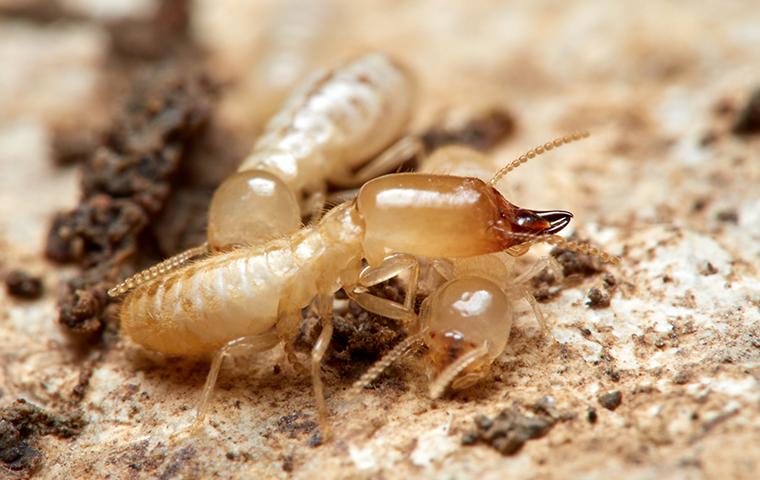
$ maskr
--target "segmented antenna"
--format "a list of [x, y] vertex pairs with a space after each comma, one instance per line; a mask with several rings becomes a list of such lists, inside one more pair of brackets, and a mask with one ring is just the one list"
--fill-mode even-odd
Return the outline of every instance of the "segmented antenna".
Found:
[[452, 381], [465, 369], [473, 363], [488, 354], [488, 341], [486, 340], [480, 347], [467, 353], [461, 357], [455, 362], [445, 369], [432, 383], [430, 387], [430, 396], [433, 400], [439, 398]]
[[[619, 265], [621, 260], [619, 257], [609, 254], [601, 249], [589, 244], [576, 242], [568, 240], [558, 235], [536, 235], [528, 233], [512, 232], [506, 232], [501, 234], [523, 240], [523, 243], [510, 248], [520, 247], [521, 250], [534, 244], [541, 243], [547, 243], [554, 246], [575, 252], [595, 257], [597, 257], [604, 262], [614, 265]], [[507, 249], [508, 254], [510, 249]]]
[[370, 384], [393, 363], [407, 355], [414, 353], [422, 344], [422, 338], [425, 332], [424, 331], [408, 337], [398, 344], [382, 358], [378, 361], [356, 381], [349, 391], [349, 396], [353, 397], [359, 394], [363, 388]]
[[572, 142], [589, 137], [590, 133], [587, 131], [580, 131], [557, 138], [540, 146], [533, 148], [496, 172], [489, 182], [494, 187], [503, 177], [516, 168], [539, 155]]
[[108, 290], [108, 297], [116, 297], [132, 290], [137, 287], [165, 274], [177, 269], [193, 258], [208, 253], [208, 243], [203, 243], [202, 245], [189, 249], [135, 274]]

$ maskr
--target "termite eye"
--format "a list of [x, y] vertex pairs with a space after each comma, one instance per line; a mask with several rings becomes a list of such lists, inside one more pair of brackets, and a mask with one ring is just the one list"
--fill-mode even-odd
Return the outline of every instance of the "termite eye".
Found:
[[570, 212], [560, 210], [540, 211], [518, 208], [515, 213], [515, 223], [524, 233], [541, 234], [553, 234], [558, 232], [568, 225], [573, 216]]

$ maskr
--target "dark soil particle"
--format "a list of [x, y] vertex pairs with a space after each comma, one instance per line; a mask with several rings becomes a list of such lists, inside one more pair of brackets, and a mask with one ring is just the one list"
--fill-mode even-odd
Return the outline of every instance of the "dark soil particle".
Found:
[[[370, 365], [379, 359], [405, 337], [406, 333], [401, 323], [366, 311], [353, 301], [349, 301], [347, 310], [334, 316], [334, 334], [326, 358], [326, 364], [335, 369], [341, 377], [348, 378], [358, 377]], [[310, 351], [321, 329], [317, 316], [309, 311], [302, 325], [302, 331], [296, 341], [296, 348], [301, 351]], [[394, 278], [390, 281], [372, 288], [372, 293], [393, 301], [402, 302], [404, 291]]]
[[598, 419], [598, 415], [596, 409], [592, 407], [589, 407], [587, 411], [587, 419], [589, 423], [594, 424], [596, 423]]
[[43, 284], [40, 278], [22, 270], [13, 270], [8, 273], [5, 278], [6, 289], [9, 295], [20, 298], [27, 299], [37, 299], [43, 294]]
[[486, 151], [496, 146], [514, 133], [516, 123], [512, 114], [502, 109], [493, 108], [468, 120], [464, 125], [454, 126], [433, 127], [424, 133], [421, 137], [426, 152], [431, 152], [438, 148], [448, 145], [465, 145], [481, 151]]
[[[555, 258], [561, 267], [564, 278], [560, 283], [548, 270], [532, 279], [533, 294], [537, 301], [544, 303], [554, 299], [564, 287], [575, 285], [583, 278], [595, 275], [603, 271], [602, 261], [598, 258], [558, 247], [554, 247], [549, 254]], [[608, 297], [606, 306], [604, 296], [609, 297], [617, 282], [613, 275], [606, 274], [602, 280], [602, 289], [596, 288], [590, 290], [587, 305], [593, 308], [602, 308], [610, 305]], [[589, 243], [586, 241], [579, 241], [575, 236], [569, 239], [583, 243]]]
[[293, 454], [289, 454], [287, 455], [283, 455], [282, 458], [282, 470], [288, 473], [289, 473], [293, 472], [294, 468], [294, 458]]
[[541, 414], [534, 416], [526, 416], [520, 413], [515, 409], [506, 409], [492, 419], [483, 415], [476, 416], [474, 420], [476, 428], [464, 434], [462, 438], [462, 445], [471, 445], [482, 443], [489, 445], [504, 455], [511, 455], [517, 453], [527, 441], [545, 436], [555, 425], [556, 420], [549, 415]]
[[283, 416], [276, 421], [276, 431], [280, 433], [285, 434], [290, 438], [295, 438], [300, 435], [312, 433], [317, 427], [317, 423], [301, 412], [298, 412]]
[[69, 438], [79, 434], [84, 426], [84, 422], [80, 414], [76, 413], [70, 415], [56, 416], [22, 399], [18, 399], [11, 405], [0, 409], [0, 465], [6, 469], [25, 475], [31, 476], [38, 469], [42, 462], [42, 456], [34, 445], [37, 437], [47, 435], [54, 435], [61, 438]]
[[720, 210], [716, 215], [716, 219], [721, 222], [726, 223], [738, 224], [739, 217], [737, 211], [733, 209]]
[[81, 276], [70, 281], [61, 300], [59, 321], [70, 333], [89, 334], [102, 330], [109, 300], [104, 292], [119, 279], [135, 269], [134, 260], [141, 232], [161, 210], [169, 194], [173, 177], [193, 136], [207, 121], [210, 110], [210, 85], [200, 76], [169, 69], [150, 72], [138, 81], [111, 131], [106, 136], [106, 144], [84, 165], [82, 184], [83, 199], [76, 209], [55, 215], [45, 249], [48, 257], [59, 262], [76, 262], [85, 269]]
[[760, 87], [752, 92], [746, 105], [740, 111], [732, 128], [732, 133], [739, 135], [754, 135], [760, 133]]
[[610, 306], [610, 296], [608, 292], [595, 287], [590, 289], [587, 298], [586, 305], [593, 309], [598, 309], [605, 308]]
[[618, 390], [610, 392], [600, 395], [598, 398], [599, 403], [605, 408], [612, 411], [616, 409], [621, 405], [622, 401], [622, 393]]

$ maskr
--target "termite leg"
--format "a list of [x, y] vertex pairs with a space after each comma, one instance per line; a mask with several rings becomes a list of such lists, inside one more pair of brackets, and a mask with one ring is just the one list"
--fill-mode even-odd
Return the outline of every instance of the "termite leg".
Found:
[[458, 359], [450, 365], [434, 379], [430, 386], [430, 397], [434, 400], [440, 397], [446, 389], [454, 380], [459, 374], [472, 364], [480, 360], [488, 355], [488, 342], [486, 341], [478, 348], [469, 352]]
[[269, 350], [277, 345], [280, 340], [275, 330], [273, 329], [268, 332], [258, 335], [242, 337], [231, 341], [226, 344], [214, 354], [208, 375], [205, 382], [201, 397], [197, 407], [194, 421], [190, 429], [193, 433], [199, 431], [202, 427], [209, 408], [212, 396], [224, 358], [229, 355], [230, 351], [234, 348], [244, 346], [249, 348], [257, 352]]
[[527, 288], [521, 286], [518, 286], [510, 289], [510, 291], [515, 293], [519, 297], [524, 299], [528, 303], [541, 330], [541, 334], [548, 334], [549, 329], [542, 311], [537, 301]]
[[327, 199], [326, 195], [324, 191], [315, 191], [307, 196], [303, 211], [307, 215], [309, 219], [308, 223], [311, 225], [317, 224], [322, 217], [325, 211], [325, 207]]
[[523, 285], [547, 269], [551, 271], [556, 280], [561, 280], [563, 276], [562, 268], [554, 257], [541, 257], [525, 272], [518, 276], [514, 281], [513, 286], [509, 290], [525, 300], [529, 304], [538, 323], [543, 333], [548, 333], [549, 330], [542, 312], [540, 306], [530, 291], [526, 288]]
[[329, 294], [320, 294], [317, 298], [317, 310], [321, 319], [322, 329], [320, 334], [312, 349], [311, 356], [311, 371], [313, 386], [319, 421], [322, 438], [325, 441], [330, 435], [330, 430], [328, 420], [328, 412], [325, 400], [323, 383], [321, 377], [321, 363], [331, 341], [333, 332], [333, 295]]
[[414, 354], [423, 344], [423, 335], [427, 332], [423, 331], [410, 336], [398, 343], [395, 347], [379, 360], [353, 384], [349, 392], [349, 398], [355, 398], [361, 390], [372, 383], [378, 377], [391, 365], [409, 355]]
[[[386, 257], [378, 267], [369, 267], [361, 272], [357, 286], [346, 289], [346, 293], [363, 308], [376, 314], [390, 318], [409, 322], [415, 319], [414, 309], [419, 273], [419, 263], [416, 256], [400, 253]], [[376, 285], [400, 274], [407, 269], [410, 273], [408, 280], [405, 298], [403, 304], [386, 299], [369, 293], [366, 288]]]
[[406, 135], [390, 146], [379, 155], [371, 160], [354, 173], [346, 173], [335, 178], [331, 178], [332, 182], [342, 187], [357, 186], [361, 185], [374, 178], [393, 171], [406, 161], [423, 152], [424, 147], [419, 137], [412, 135]]
[[[283, 309], [278, 314], [278, 320], [276, 326], [277, 333], [284, 345], [284, 350], [288, 361], [294, 369], [300, 373], [304, 373], [305, 369], [295, 353], [293, 342], [297, 335], [302, 321], [301, 311], [298, 309]], [[282, 298], [288, 298], [287, 295]]]
[[548, 268], [557, 281], [561, 281], [564, 277], [562, 268], [558, 261], [553, 257], [540, 257], [527, 271], [519, 275], [514, 281], [515, 284], [520, 284], [529, 281]]

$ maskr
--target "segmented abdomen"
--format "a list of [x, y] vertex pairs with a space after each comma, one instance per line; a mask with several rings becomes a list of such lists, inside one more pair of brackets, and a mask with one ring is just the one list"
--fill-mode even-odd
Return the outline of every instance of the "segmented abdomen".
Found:
[[239, 170], [264, 169], [280, 177], [295, 191], [321, 189], [325, 177], [335, 172], [350, 169], [378, 152], [400, 134], [410, 115], [412, 96], [412, 83], [407, 73], [382, 54], [370, 54], [331, 72], [321, 72], [294, 92], [283, 108], [268, 124], [264, 133], [255, 146], [250, 156], [244, 161]]
[[[271, 241], [261, 246], [241, 248], [232, 252], [221, 253], [199, 261], [138, 287], [127, 295], [121, 307], [121, 330], [134, 341], [149, 349], [171, 355], [195, 355], [213, 352], [235, 338], [263, 333], [274, 327], [281, 311], [298, 312], [309, 303], [318, 291], [332, 293], [340, 287], [338, 279], [345, 266], [360, 255], [359, 237], [349, 227], [341, 238], [323, 222], [315, 227], [304, 228], [289, 238]], [[346, 208], [338, 207], [339, 214], [345, 212]], [[328, 214], [324, 220], [337, 216]], [[333, 228], [344, 228], [342, 223]]]

